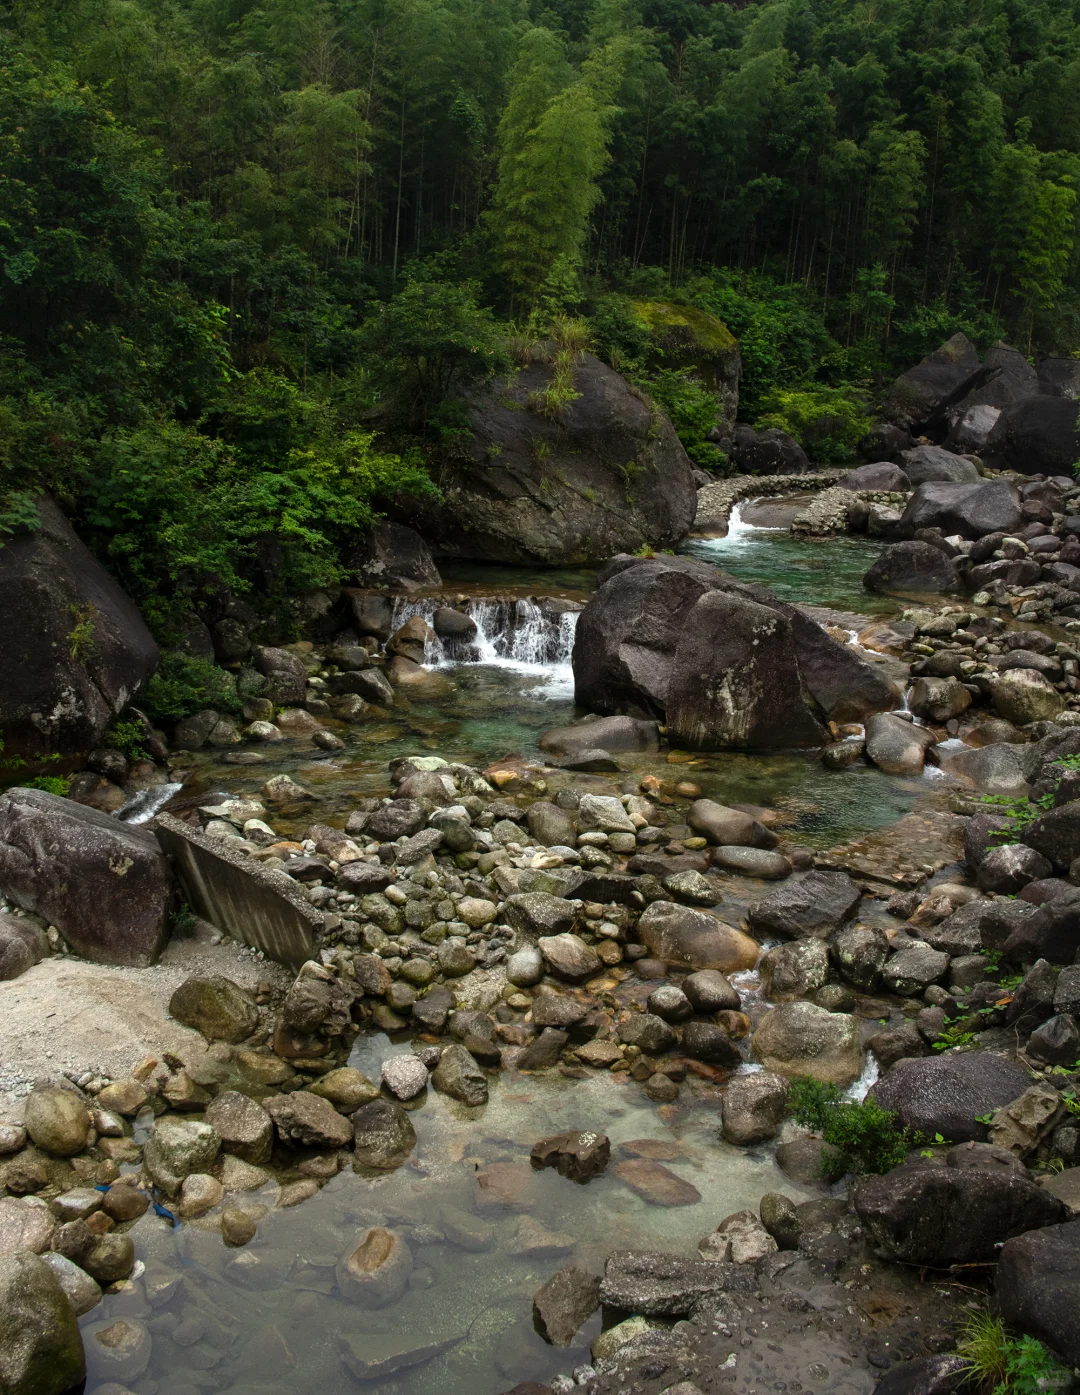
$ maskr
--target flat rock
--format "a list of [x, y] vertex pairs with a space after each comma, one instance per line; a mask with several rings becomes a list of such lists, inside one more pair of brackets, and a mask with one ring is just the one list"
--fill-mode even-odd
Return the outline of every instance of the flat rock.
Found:
[[656, 1161], [643, 1158], [632, 1158], [617, 1163], [612, 1170], [614, 1175], [650, 1204], [660, 1206], [685, 1206], [695, 1204], [701, 1200], [701, 1194], [696, 1187]]

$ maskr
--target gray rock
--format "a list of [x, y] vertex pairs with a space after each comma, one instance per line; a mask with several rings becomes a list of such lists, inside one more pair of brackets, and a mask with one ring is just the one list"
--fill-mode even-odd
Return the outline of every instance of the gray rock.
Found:
[[54, 1252], [47, 1252], [41, 1256], [57, 1279], [76, 1316], [81, 1316], [90, 1311], [102, 1300], [102, 1290], [99, 1284], [85, 1271], [61, 1254]]
[[750, 908], [749, 923], [753, 932], [762, 936], [779, 935], [788, 938], [827, 937], [835, 931], [853, 914], [861, 898], [860, 890], [845, 873], [814, 870], [798, 880], [792, 880], [770, 892]]
[[37, 1088], [31, 1092], [26, 1101], [24, 1119], [26, 1130], [34, 1144], [45, 1152], [58, 1157], [67, 1157], [81, 1152], [87, 1145], [90, 1123], [87, 1107], [81, 1095], [70, 1090], [57, 1088]]
[[687, 815], [687, 822], [693, 830], [706, 838], [711, 843], [728, 847], [750, 845], [754, 837], [754, 821], [750, 815], [742, 811], [729, 808], [710, 799], [698, 799], [691, 805]]
[[559, 977], [573, 983], [580, 983], [595, 975], [601, 969], [601, 961], [594, 950], [576, 935], [566, 933], [539, 937], [537, 947], [551, 971]]
[[965, 483], [978, 482], [980, 478], [978, 470], [972, 462], [937, 446], [921, 445], [902, 452], [901, 457], [904, 471], [913, 487], [917, 488], [930, 483]]
[[561, 1054], [569, 1042], [569, 1035], [566, 1031], [551, 1027], [545, 1027], [536, 1039], [527, 1046], [515, 1064], [519, 1070], [538, 1070], [551, 1068], [557, 1064]]
[[970, 1368], [968, 1360], [953, 1353], [919, 1358], [896, 1365], [881, 1378], [875, 1388], [874, 1395], [951, 1395], [962, 1388], [967, 1380]]
[[509, 957], [506, 968], [506, 975], [509, 982], [520, 987], [530, 987], [540, 982], [545, 972], [543, 957], [538, 949], [532, 946], [525, 946]]
[[353, 1130], [348, 1120], [335, 1109], [329, 1100], [305, 1090], [298, 1090], [285, 1095], [274, 1096], [264, 1101], [264, 1106], [274, 1123], [282, 1143], [293, 1146], [332, 1149], [346, 1147], [353, 1139]]
[[1049, 681], [1041, 674], [1032, 669], [1014, 669], [999, 674], [990, 681], [990, 697], [995, 714], [1019, 727], [1035, 721], [1052, 720], [1060, 714], [1064, 706], [1064, 700]]
[[438, 1091], [471, 1106], [486, 1104], [488, 1097], [487, 1080], [475, 1059], [463, 1045], [454, 1045], [444, 1049], [438, 1065], [432, 1073], [431, 1082]]
[[844, 1085], [851, 1084], [860, 1077], [863, 1065], [862, 1039], [858, 1019], [841, 1013], [833, 1013], [808, 1002], [787, 1002], [773, 1009], [762, 1018], [753, 1034], [752, 1043], [755, 1054], [767, 1070], [789, 1076], [806, 1075], [816, 1080]]
[[609, 716], [543, 732], [536, 742], [541, 750], [564, 756], [578, 754], [585, 750], [599, 748], [612, 752], [633, 751], [657, 751], [659, 747], [659, 731], [656, 723], [625, 716]]
[[942, 594], [957, 591], [960, 586], [958, 575], [952, 560], [945, 552], [929, 543], [919, 540], [899, 542], [885, 547], [863, 578], [864, 588], [869, 591], [890, 595], [919, 594]]
[[[543, 846], [575, 846], [578, 826], [570, 814], [550, 801], [539, 800], [531, 804], [526, 812], [527, 823], [531, 840]], [[633, 719], [611, 718], [606, 720], [616, 721]]]
[[[172, 873], [152, 834], [73, 801], [38, 790], [14, 788], [0, 795], [0, 884], [10, 901], [57, 927], [76, 953], [95, 962], [144, 967], [154, 962], [168, 939], [167, 915], [172, 891]], [[55, 874], [61, 864], [65, 875]]]
[[1011, 844], [998, 847], [991, 851], [981, 864], [977, 876], [979, 886], [983, 891], [1005, 895], [1016, 894], [1031, 881], [1052, 876], [1053, 867], [1050, 861], [1032, 848], [1021, 844]]
[[754, 1284], [754, 1271], [729, 1263], [690, 1259], [681, 1255], [646, 1251], [614, 1251], [608, 1258], [600, 1291], [600, 1300], [607, 1306], [648, 1317], [685, 1317], [705, 1303], [731, 1291], [749, 1292]]
[[664, 901], [653, 901], [640, 917], [637, 929], [640, 940], [654, 956], [668, 963], [695, 970], [712, 969], [725, 974], [753, 968], [760, 949], [755, 941], [710, 913]]
[[660, 1017], [666, 1022], [677, 1024], [685, 1021], [693, 1015], [694, 1009], [689, 999], [682, 989], [673, 985], [662, 985], [653, 991], [649, 996], [646, 1004], [648, 1012]]
[[872, 715], [866, 722], [866, 755], [871, 761], [887, 774], [910, 776], [920, 774], [924, 767], [927, 751], [933, 743], [932, 733], [890, 713]]
[[862, 465], [854, 469], [837, 481], [836, 488], [858, 492], [867, 491], [896, 493], [909, 491], [912, 487], [911, 480], [900, 466], [884, 461]]
[[687, 976], [682, 983], [682, 989], [696, 1011], [709, 1014], [725, 1010], [739, 1010], [741, 1006], [739, 993], [722, 973], [714, 970], [701, 970]]
[[366, 837], [381, 841], [394, 841], [402, 836], [408, 838], [422, 831], [427, 821], [427, 813], [423, 805], [417, 800], [404, 798], [392, 800], [382, 805], [367, 817], [363, 831]]
[[511, 894], [503, 908], [503, 915], [507, 923], [520, 932], [536, 936], [554, 937], [572, 931], [576, 923], [577, 913], [574, 907], [565, 899], [539, 891]]
[[683, 1054], [693, 1059], [728, 1066], [737, 1066], [743, 1061], [738, 1049], [723, 1028], [713, 1023], [697, 1021], [690, 1021], [683, 1029], [681, 1047]]
[[949, 967], [949, 956], [922, 942], [914, 941], [890, 955], [885, 964], [882, 975], [882, 983], [888, 991], [907, 997], [915, 996], [921, 993], [931, 984], [943, 979]]
[[884, 414], [888, 421], [916, 427], [923, 425], [933, 412], [979, 369], [979, 355], [974, 345], [962, 332], [958, 332], [937, 349], [896, 379], [888, 396]]
[[400, 1054], [388, 1058], [382, 1063], [381, 1073], [383, 1084], [397, 1099], [405, 1101], [413, 1099], [427, 1088], [428, 1072], [425, 1066], [416, 1056], [409, 1054]]
[[879, 1104], [897, 1113], [903, 1125], [932, 1138], [938, 1133], [953, 1142], [986, 1140], [986, 1126], [976, 1120], [1002, 1108], [1025, 1091], [1029, 1083], [1028, 1073], [1021, 1064], [985, 1052], [973, 1053], [952, 1053], [923, 1060], [903, 1061], [892, 1068], [872, 1089]]
[[[402, 1166], [416, 1146], [416, 1133], [408, 1114], [395, 1102], [380, 1098], [363, 1105], [349, 1117], [357, 1161], [369, 1167], [390, 1170]], [[459, 1047], [450, 1047], [451, 1052], [463, 1050]]]
[[768, 880], [780, 880], [790, 876], [792, 869], [790, 862], [780, 853], [763, 849], [739, 846], [718, 846], [711, 850], [710, 861], [714, 867], [747, 876]]
[[75, 1312], [58, 1277], [44, 1260], [29, 1252], [0, 1254], [0, 1388], [12, 1395], [57, 1395], [80, 1386], [86, 1373], [83, 1345]]
[[544, 1340], [555, 1346], [569, 1347], [585, 1322], [600, 1304], [600, 1278], [574, 1266], [566, 1266], [555, 1274], [533, 1295], [533, 1318], [536, 1329]]
[[19, 917], [0, 911], [0, 981], [10, 981], [20, 976], [43, 958], [48, 951], [47, 939], [42, 928], [36, 920], [28, 917]]
[[638, 1046], [643, 1051], [653, 1054], [659, 1054], [674, 1047], [678, 1039], [674, 1030], [664, 1019], [649, 1012], [628, 1014], [618, 1025], [618, 1039], [628, 1045]]
[[358, 1244], [339, 1260], [335, 1274], [340, 1295], [366, 1309], [377, 1309], [394, 1302], [402, 1296], [413, 1268], [412, 1252], [402, 1237], [395, 1231], [380, 1227], [373, 1227], [364, 1232]]
[[984, 793], [995, 795], [1023, 795], [1027, 790], [1023, 752], [1013, 744], [1006, 742], [994, 742], [979, 748], [970, 749], [943, 757], [941, 763], [949, 774], [960, 778], [963, 782]]
[[231, 980], [222, 976], [188, 978], [173, 993], [169, 1003], [169, 1013], [178, 1021], [201, 1032], [210, 1041], [239, 1042], [252, 1034], [258, 1024], [258, 1011], [250, 995]]
[[1080, 1307], [1080, 1221], [1073, 1220], [1032, 1230], [1007, 1241], [1000, 1251], [995, 1279], [995, 1296], [1002, 1316], [1008, 1324], [1044, 1342], [1072, 1365], [1080, 1364], [1080, 1333], [1075, 1317]]
[[831, 958], [841, 976], [856, 989], [866, 993], [873, 993], [880, 984], [882, 971], [889, 953], [889, 940], [881, 928], [866, 926], [846, 926], [829, 940], [829, 950]]
[[729, 1083], [723, 1097], [723, 1137], [727, 1142], [743, 1146], [766, 1141], [774, 1137], [785, 1115], [789, 1087], [786, 1077], [764, 1069], [751, 1074], [735, 1076]]
[[1065, 1206], [1022, 1174], [1005, 1169], [968, 1169], [924, 1167], [906, 1164], [885, 1175], [861, 1180], [854, 1192], [853, 1205], [872, 1242], [890, 1256], [907, 1263], [942, 1267], [958, 1263], [983, 1263], [995, 1260], [1000, 1243], [1024, 1232], [1065, 1220]]
[[785, 943], [767, 951], [759, 962], [758, 969], [765, 995], [769, 1000], [777, 1002], [810, 995], [827, 982], [829, 969], [829, 952], [824, 942], [815, 938]]

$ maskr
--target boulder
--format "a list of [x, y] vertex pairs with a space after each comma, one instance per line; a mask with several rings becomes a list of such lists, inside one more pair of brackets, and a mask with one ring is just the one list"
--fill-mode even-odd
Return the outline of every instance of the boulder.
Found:
[[657, 558], [645, 560], [617, 557], [598, 573], [596, 590], [579, 617], [572, 656], [576, 704], [593, 711], [610, 713], [623, 712], [641, 718], [663, 718], [674, 656], [685, 618], [700, 597], [717, 586], [718, 573], [706, 564], [683, 558]]
[[995, 908], [997, 915], [987, 917], [983, 924], [983, 943], [986, 948], [1001, 950], [1005, 958], [1014, 963], [1031, 963], [1042, 958], [1053, 964], [1071, 965], [1080, 949], [1080, 893], [1071, 888], [1060, 896], [1049, 900], [1037, 908], [1029, 907], [1025, 902], [1016, 903], [1012, 915], [1005, 916], [1006, 905]]
[[632, 302], [633, 313], [649, 330], [648, 365], [652, 370], [671, 369], [684, 372], [703, 384], [718, 400], [718, 426], [732, 428], [737, 414], [741, 357], [737, 340], [722, 321], [698, 307], [656, 300], [636, 300]]
[[739, 1011], [741, 1004], [739, 993], [722, 973], [714, 970], [701, 970], [688, 975], [682, 982], [683, 991], [697, 1012], [709, 1014], [726, 1010]]
[[[415, 1130], [407, 1112], [396, 1102], [379, 1097], [363, 1105], [352, 1114], [350, 1119], [357, 1161], [369, 1167], [390, 1170], [401, 1166], [413, 1151], [416, 1143]], [[464, 1048], [449, 1048], [456, 1051]]]
[[333, 1106], [329, 1101], [306, 1090], [299, 1090], [286, 1094], [273, 1096], [264, 1101], [264, 1108], [273, 1121], [281, 1142], [287, 1146], [330, 1149], [346, 1147], [353, 1139], [353, 1126]]
[[857, 492], [863, 491], [886, 492], [910, 492], [912, 484], [908, 476], [900, 466], [885, 461], [863, 464], [851, 471], [835, 483], [837, 488]]
[[759, 946], [753, 939], [707, 912], [665, 901], [653, 901], [639, 919], [637, 930], [640, 940], [655, 957], [665, 962], [693, 970], [716, 970], [722, 973], [730, 973], [752, 968], [757, 961]]
[[572, 983], [580, 983], [594, 976], [601, 969], [601, 961], [595, 951], [575, 934], [564, 933], [552, 936], [545, 936], [538, 939], [537, 946], [552, 973]]
[[192, 977], [186, 980], [174, 991], [169, 1003], [169, 1014], [178, 1021], [201, 1032], [209, 1041], [239, 1042], [252, 1034], [258, 1024], [258, 1011], [251, 997], [234, 982], [222, 975], [205, 978]]
[[414, 529], [388, 520], [381, 520], [371, 527], [360, 544], [348, 559], [348, 568], [355, 573], [358, 586], [410, 591], [441, 585], [441, 577], [427, 544]]
[[53, 1211], [38, 1197], [26, 1197], [2, 1196], [0, 1200], [0, 1256], [20, 1251], [41, 1253], [47, 1250], [54, 1244], [57, 1227]]
[[604, 1171], [610, 1159], [610, 1141], [607, 1136], [591, 1132], [575, 1131], [556, 1135], [538, 1142], [531, 1150], [530, 1159], [533, 1166], [539, 1169], [554, 1167], [562, 1177], [584, 1184]]
[[154, 962], [167, 941], [172, 879], [171, 871], [152, 834], [67, 799], [38, 790], [15, 788], [0, 795], [0, 886], [12, 902], [56, 926], [77, 954], [96, 962], [142, 967]]
[[273, 1143], [273, 1121], [265, 1109], [255, 1100], [236, 1091], [227, 1090], [219, 1093], [206, 1109], [204, 1119], [218, 1135], [224, 1152], [238, 1157], [251, 1164], [260, 1165], [269, 1161]]
[[955, 678], [919, 677], [911, 686], [908, 696], [908, 707], [914, 715], [940, 725], [964, 712], [971, 704], [971, 693]]
[[925, 728], [919, 727], [891, 713], [879, 713], [869, 718], [866, 724], [866, 754], [873, 764], [888, 774], [903, 776], [919, 775], [923, 770], [928, 749], [934, 742], [933, 734]]
[[979, 481], [979, 472], [971, 461], [938, 446], [930, 445], [920, 445], [901, 452], [901, 459], [904, 471], [910, 481], [911, 486], [917, 489], [929, 483], [956, 483]]
[[637, 1046], [643, 1051], [652, 1054], [660, 1054], [673, 1048], [678, 1040], [677, 1033], [663, 1018], [650, 1012], [628, 1013], [618, 1026], [618, 1039], [628, 1045]]
[[729, 1083], [723, 1096], [722, 1135], [728, 1143], [744, 1146], [768, 1140], [775, 1136], [785, 1116], [789, 1088], [787, 1079], [783, 1075], [765, 1070], [745, 1075], [737, 1075]]
[[895, 1112], [906, 1127], [932, 1138], [939, 1133], [952, 1142], [979, 1141], [987, 1137], [987, 1126], [977, 1120], [1004, 1107], [1026, 1090], [1030, 1082], [1026, 1069], [1018, 1063], [986, 1052], [972, 1053], [951, 1053], [938, 1057], [898, 1062], [872, 1089], [879, 1105]]
[[797, 939], [812, 937], [825, 939], [847, 921], [854, 912], [861, 898], [861, 891], [846, 874], [838, 871], [814, 870], [798, 880], [788, 880], [750, 907], [748, 920], [751, 931], [763, 938], [778, 936]]
[[742, 1057], [725, 1029], [717, 1024], [691, 1020], [683, 1029], [681, 1047], [683, 1054], [692, 1059], [732, 1067], [742, 1064]]
[[5, 745], [5, 760], [25, 760], [32, 769], [43, 757], [84, 755], [98, 745], [108, 725], [127, 706], [158, 665], [159, 649], [135, 605], [94, 559], [55, 504], [45, 496], [35, 502], [41, 525], [36, 530], [7, 537], [0, 553], [0, 590], [5, 600], [0, 625], [0, 648], [5, 660], [5, 679], [0, 696], [0, 727]]
[[[453, 1045], [445, 1048], [431, 1077], [431, 1084], [438, 1091], [471, 1106], [478, 1106], [487, 1103], [488, 1089], [486, 1077], [475, 1059], [463, 1045]], [[565, 1042], [565, 1034], [559, 1033]]]
[[900, 947], [886, 960], [882, 975], [882, 983], [887, 991], [906, 997], [921, 995], [929, 985], [943, 978], [949, 966], [949, 956], [921, 941], [913, 941]]
[[502, 912], [508, 924], [517, 931], [533, 936], [558, 937], [572, 931], [577, 919], [576, 909], [566, 899], [541, 891], [517, 893], [509, 897], [503, 905]]
[[377, 1309], [394, 1302], [402, 1296], [413, 1268], [412, 1252], [402, 1237], [395, 1231], [380, 1227], [372, 1227], [363, 1233], [358, 1244], [342, 1257], [334, 1271], [340, 1295], [366, 1309]]
[[616, 1251], [608, 1256], [599, 1297], [606, 1306], [647, 1317], [675, 1318], [687, 1316], [709, 1301], [714, 1305], [719, 1295], [730, 1290], [750, 1292], [754, 1285], [754, 1272], [735, 1265], [709, 1260], [691, 1259], [682, 1255], [652, 1251]]
[[872, 993], [879, 987], [882, 973], [889, 951], [889, 941], [884, 931], [877, 927], [863, 926], [847, 926], [831, 937], [829, 943], [830, 956], [842, 978], [861, 992]]
[[778, 1002], [810, 995], [827, 982], [829, 969], [829, 952], [824, 942], [818, 939], [811, 938], [798, 941], [791, 941], [775, 947], [762, 955], [758, 965], [764, 996], [771, 1001]]
[[864, 589], [888, 595], [913, 593], [942, 594], [959, 590], [958, 574], [951, 558], [942, 550], [922, 540], [900, 542], [886, 546], [863, 578]]
[[577, 838], [577, 827], [571, 814], [550, 801], [538, 800], [529, 806], [527, 812], [527, 824], [532, 841], [542, 846], [574, 846]]
[[209, 1173], [221, 1147], [221, 1141], [213, 1128], [204, 1122], [186, 1121], [170, 1117], [157, 1120], [144, 1148], [143, 1165], [154, 1184], [171, 1196], [178, 1193], [185, 1178], [194, 1173]]
[[979, 357], [975, 347], [963, 332], [959, 332], [897, 379], [889, 393], [884, 412], [887, 421], [918, 427], [929, 418], [933, 411], [979, 368]]
[[599, 718], [544, 732], [536, 741], [539, 749], [561, 756], [569, 756], [599, 748], [609, 752], [633, 751], [638, 752], [659, 750], [659, 733], [656, 723], [625, 716]]
[[901, 519], [900, 529], [911, 532], [925, 528], [940, 528], [945, 536], [958, 534], [965, 538], [978, 538], [993, 532], [1012, 533], [1025, 523], [1015, 485], [1003, 479], [977, 480], [966, 482], [925, 483], [918, 487], [907, 504]]
[[81, 1268], [63, 1255], [55, 1252], [47, 1252], [41, 1256], [58, 1280], [63, 1291], [77, 1316], [81, 1316], [90, 1311], [102, 1300], [102, 1290], [100, 1285]]
[[26, 1251], [0, 1255], [0, 1388], [8, 1395], [58, 1395], [81, 1388], [86, 1371], [83, 1343], [76, 1314], [58, 1277], [43, 1259]]
[[1039, 1227], [1055, 1225], [1066, 1218], [1066, 1206], [1020, 1172], [1000, 1167], [977, 1168], [929, 1167], [908, 1163], [885, 1175], [866, 1178], [855, 1187], [853, 1206], [872, 1243], [892, 1258], [911, 1264], [944, 1267], [953, 1264], [975, 1264], [995, 1261], [1001, 1242]]
[[1012, 743], [1000, 741], [941, 757], [941, 765], [948, 773], [981, 792], [994, 795], [1021, 795], [1027, 792], [1024, 757], [1021, 751]]
[[978, 872], [978, 884], [983, 891], [1004, 895], [1014, 895], [1031, 881], [1051, 876], [1053, 869], [1050, 861], [1031, 847], [1020, 844], [1011, 844], [994, 848], [980, 865]]
[[713, 590], [701, 596], [685, 617], [669, 680], [665, 710], [671, 744], [688, 749], [770, 749], [819, 745], [824, 735], [804, 696], [790, 622], [776, 611], [738, 594]]
[[48, 951], [48, 943], [44, 931], [35, 919], [0, 912], [0, 981], [8, 981], [19, 977], [46, 955]]
[[736, 423], [730, 457], [736, 473], [754, 475], [796, 475], [810, 472], [812, 467], [805, 451], [793, 437], [778, 428], [770, 428], [758, 431], [744, 423]]
[[1080, 457], [1080, 433], [1078, 429], [1076, 401], [1068, 397], [1037, 395], [1012, 404], [1003, 409], [990, 435], [983, 457], [993, 468], [1013, 470], [1023, 474], [1071, 477], [1074, 464]]
[[697, 799], [691, 805], [687, 815], [687, 822], [692, 829], [706, 838], [710, 843], [725, 846], [744, 846], [753, 843], [755, 835], [755, 820], [743, 811], [729, 808], [709, 799]]
[[991, 704], [996, 715], [1019, 726], [1037, 721], [1052, 720], [1060, 714], [1065, 704], [1063, 698], [1043, 675], [1034, 669], [1009, 669], [990, 680]]
[[566, 1266], [551, 1277], [535, 1294], [533, 1300], [533, 1319], [535, 1328], [543, 1339], [554, 1346], [569, 1347], [585, 1322], [599, 1306], [601, 1282], [599, 1278], [575, 1266]]
[[1063, 1357], [1070, 1366], [1080, 1365], [1080, 1332], [1075, 1317], [1080, 1308], [1080, 1219], [1044, 1226], [1007, 1240], [1000, 1252], [995, 1279], [995, 1297], [1000, 1312], [1006, 1323], [1043, 1342]]
[[470, 459], [459, 464], [449, 457], [443, 466], [439, 504], [409, 501], [409, 515], [444, 555], [510, 563], [560, 565], [601, 561], [619, 551], [671, 546], [689, 531], [697, 504], [691, 464], [670, 422], [619, 375], [588, 353], [573, 365], [574, 391], [579, 395], [557, 413], [545, 414], [541, 401], [553, 374], [547, 362], [531, 362], [510, 381], [499, 381], [475, 395], [468, 407]]
[[1031, 866], [1046, 868], [1033, 873], [1039, 877], [1051, 876], [1050, 864], [1061, 872], [1067, 872], [1072, 863], [1080, 854], [1080, 800], [1072, 800], [1051, 809], [1034, 820], [1022, 833], [1022, 845], [1041, 859]]
[[849, 1085], [858, 1079], [863, 1069], [862, 1037], [858, 1019], [846, 1014], [830, 1012], [810, 1002], [785, 1002], [765, 1014], [752, 1036], [753, 1051], [766, 1070], [789, 1077], [806, 1075], [818, 1081]]
[[85, 1102], [81, 1095], [69, 1089], [55, 1088], [36, 1088], [27, 1097], [24, 1116], [27, 1133], [34, 1144], [48, 1154], [58, 1157], [72, 1156], [82, 1151], [87, 1145], [90, 1126], [90, 1119]]

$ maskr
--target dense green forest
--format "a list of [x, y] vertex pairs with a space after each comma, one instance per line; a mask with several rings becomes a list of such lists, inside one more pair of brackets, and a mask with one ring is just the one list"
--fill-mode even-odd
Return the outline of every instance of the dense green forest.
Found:
[[1028, 352], [1080, 350], [1077, 183], [1080, 175], [1080, 0], [787, 0], [739, 5], [697, 0], [9, 0], [0, 35], [0, 531], [32, 523], [31, 490], [51, 489], [160, 628], [179, 596], [209, 576], [266, 590], [325, 583], [340, 574], [341, 548], [390, 492], [433, 490], [431, 459], [458, 428], [454, 396], [513, 363], [514, 340], [568, 326], [647, 388], [669, 411], [699, 464], [722, 466], [722, 455], [703, 441], [711, 404], [678, 372], [644, 374], [648, 334], [629, 308], [631, 297], [675, 298], [714, 312], [739, 336], [744, 362], [742, 416], [788, 423], [825, 405], [855, 429], [882, 382], [960, 328], [983, 347], [1002, 334]]

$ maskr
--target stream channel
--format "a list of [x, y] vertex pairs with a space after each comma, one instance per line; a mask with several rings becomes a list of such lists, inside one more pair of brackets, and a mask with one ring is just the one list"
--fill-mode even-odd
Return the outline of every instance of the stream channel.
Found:
[[[599, 1072], [580, 1079], [505, 1071], [492, 1081], [488, 1106], [471, 1110], [432, 1091], [409, 1106], [419, 1141], [410, 1161], [389, 1176], [343, 1171], [301, 1207], [273, 1211], [276, 1183], [246, 1198], [269, 1209], [254, 1242], [240, 1251], [223, 1247], [219, 1229], [188, 1221], [174, 1228], [150, 1211], [135, 1228], [136, 1253], [146, 1262], [146, 1291], [110, 1296], [84, 1321], [95, 1328], [123, 1315], [144, 1319], [154, 1336], [150, 1365], [129, 1387], [138, 1395], [341, 1395], [362, 1390], [384, 1395], [495, 1395], [520, 1381], [542, 1380], [585, 1363], [601, 1320], [594, 1316], [571, 1350], [550, 1348], [532, 1329], [531, 1296], [556, 1269], [571, 1262], [598, 1273], [612, 1249], [676, 1249], [687, 1253], [729, 1213], [756, 1205], [766, 1190], [809, 1196], [777, 1170], [771, 1147], [735, 1148], [719, 1140], [716, 1088], [684, 1091], [679, 1103], [657, 1106], [634, 1083]], [[494, 567], [448, 568], [443, 595], [512, 595], [498, 606], [473, 600], [466, 606], [480, 627], [478, 662], [447, 665], [437, 652], [428, 656], [454, 683], [439, 701], [419, 702], [384, 724], [341, 728], [348, 748], [320, 759], [282, 744], [257, 765], [217, 754], [191, 758], [207, 789], [256, 793], [269, 774], [287, 771], [320, 795], [320, 819], [337, 822], [359, 796], [386, 793], [389, 758], [427, 752], [483, 767], [510, 752], [536, 757], [539, 733], [576, 717], [570, 659], [576, 615], [544, 613], [529, 596], [586, 600], [593, 578], [585, 571], [523, 572]], [[867, 766], [827, 773], [814, 752], [780, 754], [618, 757], [629, 773], [691, 780], [720, 803], [749, 802], [780, 809], [803, 843], [824, 848], [901, 818], [930, 787], [927, 780], [895, 780]], [[736, 510], [727, 538], [691, 539], [684, 549], [749, 581], [766, 582], [784, 599], [880, 618], [900, 610], [897, 603], [866, 595], [859, 584], [879, 545], [850, 539], [812, 541], [742, 525]], [[611, 1136], [613, 1160], [640, 1155], [662, 1161], [699, 1191], [699, 1202], [677, 1206], [651, 1205], [608, 1172], [585, 1187], [529, 1167], [528, 1152], [535, 1141], [568, 1129], [591, 1129]], [[414, 1259], [409, 1285], [400, 1301], [372, 1312], [336, 1295], [334, 1267], [368, 1225], [390, 1225], [406, 1238]], [[410, 1047], [378, 1033], [359, 1037], [349, 1062], [377, 1080], [382, 1058]], [[437, 602], [401, 602], [400, 620]], [[476, 1181], [480, 1172], [498, 1179], [486, 1192]], [[756, 977], [741, 976], [739, 988], [753, 992]], [[869, 1078], [851, 1088], [860, 1097]]]

